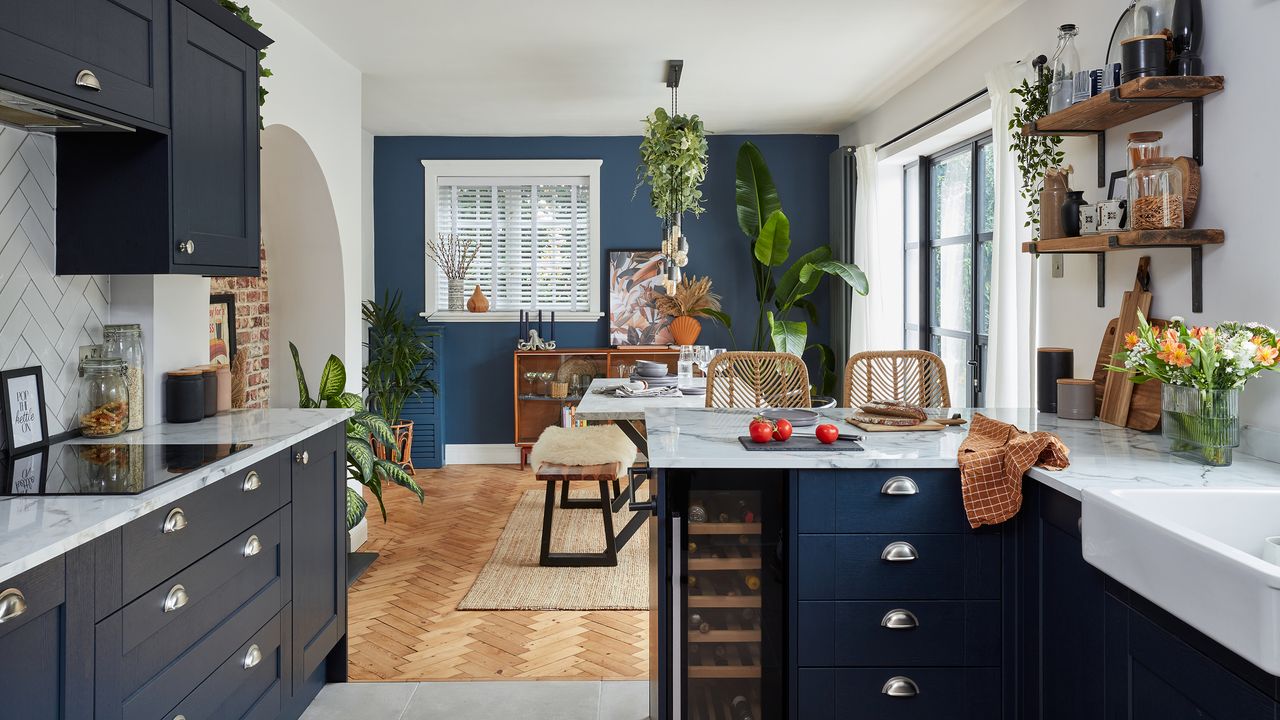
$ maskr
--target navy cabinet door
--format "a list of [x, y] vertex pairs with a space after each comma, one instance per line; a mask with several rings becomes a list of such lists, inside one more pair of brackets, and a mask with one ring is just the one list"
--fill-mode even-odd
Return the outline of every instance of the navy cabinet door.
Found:
[[220, 274], [257, 274], [259, 267], [259, 194], [257, 56], [255, 49], [176, 2], [172, 6], [172, 68], [173, 114], [172, 144], [174, 245], [171, 249], [173, 264], [190, 272], [200, 266], [220, 268]]
[[345, 457], [343, 427], [339, 426], [305, 440], [293, 448], [292, 476], [293, 590], [293, 682], [295, 692], [322, 662], [346, 631]]

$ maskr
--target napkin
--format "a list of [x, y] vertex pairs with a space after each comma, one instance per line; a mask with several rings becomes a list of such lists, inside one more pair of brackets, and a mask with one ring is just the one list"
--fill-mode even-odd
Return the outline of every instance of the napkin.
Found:
[[1022, 476], [1034, 465], [1055, 471], [1069, 467], [1069, 450], [1056, 435], [1046, 432], [1027, 433], [1010, 424], [991, 419], [979, 413], [974, 415], [968, 436], [961, 444], [958, 453], [964, 507], [971, 527], [1003, 522], [1015, 516], [1022, 505]]

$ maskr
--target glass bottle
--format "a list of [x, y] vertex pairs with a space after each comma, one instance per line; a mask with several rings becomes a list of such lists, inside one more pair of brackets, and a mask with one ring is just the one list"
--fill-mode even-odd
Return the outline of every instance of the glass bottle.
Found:
[[1183, 183], [1181, 171], [1174, 165], [1174, 158], [1157, 157], [1141, 160], [1129, 175], [1129, 209], [1130, 225], [1133, 230], [1158, 230], [1183, 228], [1185, 224], [1182, 189]]
[[129, 389], [129, 423], [127, 430], [132, 431], [141, 429], [144, 425], [144, 354], [140, 324], [114, 324], [103, 326], [105, 356], [111, 358], [117, 358], [124, 361]]
[[693, 347], [688, 345], [681, 346], [677, 367], [677, 386], [681, 388], [693, 387], [693, 368], [696, 358], [696, 354]]
[[1080, 58], [1074, 40], [1078, 32], [1077, 26], [1073, 24], [1064, 24], [1059, 27], [1059, 36], [1058, 45], [1050, 61], [1051, 75], [1049, 106], [1049, 112], [1057, 112], [1071, 106], [1073, 97], [1075, 76], [1080, 69]]
[[121, 434], [128, 426], [130, 417], [129, 388], [125, 362], [119, 358], [88, 357], [80, 363], [79, 404], [81, 432], [85, 437], [111, 437]]

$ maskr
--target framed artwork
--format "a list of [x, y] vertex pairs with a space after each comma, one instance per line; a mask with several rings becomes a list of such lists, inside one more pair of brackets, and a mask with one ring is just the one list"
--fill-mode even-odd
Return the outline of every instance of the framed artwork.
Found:
[[3, 471], [3, 482], [0, 482], [0, 487], [6, 495], [16, 495], [37, 494], [44, 491], [47, 483], [49, 452], [48, 447], [13, 457], [4, 462], [0, 467]]
[[609, 252], [610, 328], [610, 344], [615, 347], [632, 346], [670, 345], [673, 341], [669, 326], [672, 319], [657, 312], [651, 295], [662, 286], [662, 256], [658, 250], [626, 250]]
[[27, 450], [44, 446], [48, 441], [48, 431], [42, 373], [40, 366], [0, 372], [0, 404], [3, 408], [3, 445], [9, 453], [16, 455]]
[[1108, 200], [1128, 200], [1128, 192], [1127, 171], [1116, 171], [1111, 174], [1109, 183], [1108, 196]]
[[210, 296], [209, 315], [209, 363], [231, 365], [236, 353], [236, 330], [235, 299], [233, 294], [215, 294]]

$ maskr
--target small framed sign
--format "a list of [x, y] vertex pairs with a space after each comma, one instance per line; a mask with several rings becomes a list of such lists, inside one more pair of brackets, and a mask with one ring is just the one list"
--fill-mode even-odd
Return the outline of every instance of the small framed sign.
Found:
[[16, 455], [26, 450], [46, 445], [48, 441], [48, 428], [41, 366], [25, 368], [0, 372], [0, 405], [3, 409], [3, 433], [5, 448], [8, 452]]
[[4, 480], [0, 487], [6, 495], [24, 495], [39, 494], [45, 492], [47, 481], [49, 452], [47, 447], [11, 458], [3, 464]]
[[210, 296], [209, 337], [210, 346], [209, 355], [210, 362], [230, 366], [236, 353], [236, 311], [234, 294], [214, 294]]

